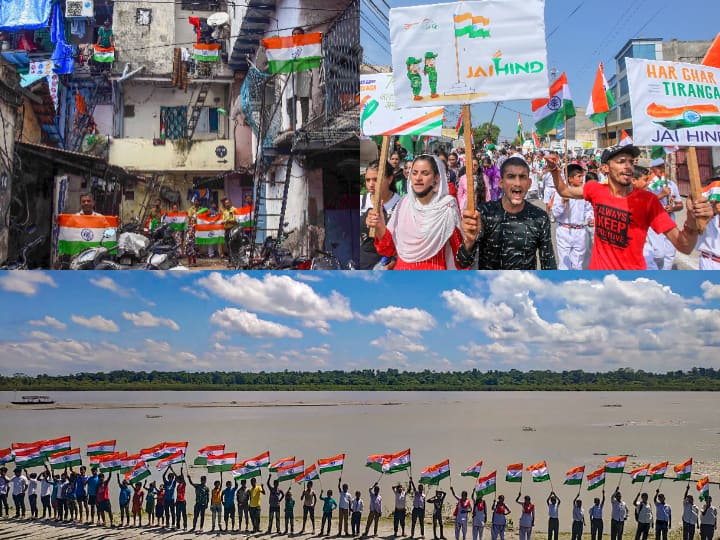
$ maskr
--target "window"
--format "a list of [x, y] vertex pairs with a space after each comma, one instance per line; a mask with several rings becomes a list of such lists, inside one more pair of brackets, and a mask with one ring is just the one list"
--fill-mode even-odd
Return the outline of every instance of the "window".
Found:
[[123, 108], [123, 116], [126, 118], [133, 118], [135, 115], [135, 106], [133, 105], [124, 105]]
[[654, 60], [656, 59], [655, 50], [655, 46], [654, 42], [649, 44], [637, 44], [633, 45], [633, 51], [632, 56], [635, 58]]
[[619, 82], [620, 92], [620, 96], [624, 96], [628, 94], [628, 81], [626, 77], [622, 77]]
[[618, 72], [620, 72], [625, 71], [626, 67], [625, 63], [625, 59], [628, 55], [629, 54], [624, 54], [618, 61]]
[[134, 196], [134, 190], [125, 190], [124, 193], [124, 200], [128, 201], [131, 200], [135, 201]]
[[202, 107], [195, 132], [198, 133], [217, 133], [219, 130], [219, 120], [218, 109], [213, 107]]
[[620, 105], [620, 120], [622, 120], [627, 119], [631, 117], [631, 110], [630, 103], [629, 101]]

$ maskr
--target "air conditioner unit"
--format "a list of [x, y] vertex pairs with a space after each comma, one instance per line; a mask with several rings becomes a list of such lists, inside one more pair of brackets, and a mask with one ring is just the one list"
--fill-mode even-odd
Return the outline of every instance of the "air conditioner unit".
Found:
[[94, 0], [66, 0], [66, 4], [65, 17], [70, 18], [92, 18], [94, 15]]

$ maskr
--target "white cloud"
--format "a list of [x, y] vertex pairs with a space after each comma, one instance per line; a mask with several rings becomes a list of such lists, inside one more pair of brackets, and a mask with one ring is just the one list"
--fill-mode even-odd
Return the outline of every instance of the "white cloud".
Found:
[[129, 290], [117, 284], [112, 278], [104, 276], [99, 278], [92, 278], [89, 280], [91, 284], [95, 286], [109, 291], [120, 296], [127, 297], [131, 294]]
[[209, 297], [206, 293], [193, 287], [188, 286], [184, 286], [180, 288], [181, 291], [194, 296], [201, 299], [208, 299]]
[[212, 314], [210, 318], [210, 322], [228, 331], [237, 332], [256, 338], [268, 337], [273, 338], [301, 338], [302, 334], [299, 330], [274, 322], [260, 319], [254, 314], [246, 311], [233, 308], [226, 308]]
[[30, 320], [29, 323], [31, 326], [50, 327], [60, 330], [64, 329], [68, 326], [52, 316], [46, 316], [40, 320]]
[[213, 334], [212, 339], [213, 339], [217, 341], [226, 341], [230, 339], [231, 337], [230, 335], [223, 331], [218, 331]]
[[100, 331], [109, 332], [118, 332], [119, 329], [116, 323], [99, 315], [93, 317], [87, 318], [75, 315], [72, 315], [71, 320], [76, 324]]
[[146, 311], [140, 311], [142, 312], [135, 313], [123, 312], [122, 314], [123, 318], [132, 322], [135, 326], [142, 327], [151, 327], [166, 326], [175, 331], [179, 331], [180, 327], [174, 320], [167, 318], [157, 317]]
[[7, 271], [0, 274], [0, 289], [10, 292], [18, 293], [33, 297], [39, 290], [42, 285], [46, 285], [57, 288], [57, 284], [51, 275], [45, 272], [33, 271]]
[[48, 340], [53, 339], [53, 337], [45, 332], [39, 331], [33, 331], [29, 333], [29, 336], [34, 339], [43, 340]]
[[394, 368], [401, 367], [408, 367], [408, 359], [407, 355], [402, 352], [398, 351], [385, 351], [378, 356], [378, 358], [381, 362], [389, 364]]
[[314, 273], [304, 272], [296, 272], [293, 277], [301, 281], [312, 282], [321, 282], [323, 278]]
[[701, 285], [701, 290], [702, 288], [704, 298], [709, 300], [712, 299], [720, 299], [720, 284], [715, 284], [708, 281], [704, 281]]
[[371, 345], [378, 347], [386, 351], [417, 352], [424, 352], [428, 349], [423, 344], [405, 335], [387, 332], [385, 336], [382, 336], [370, 342]]
[[310, 328], [314, 329], [320, 333], [326, 335], [330, 334], [330, 325], [327, 321], [323, 320], [303, 320], [303, 327]]
[[387, 306], [376, 310], [364, 318], [369, 322], [383, 325], [406, 335], [414, 336], [418, 335], [423, 331], [431, 329], [436, 325], [436, 320], [431, 314], [424, 310], [417, 308], [405, 308], [393, 306]]

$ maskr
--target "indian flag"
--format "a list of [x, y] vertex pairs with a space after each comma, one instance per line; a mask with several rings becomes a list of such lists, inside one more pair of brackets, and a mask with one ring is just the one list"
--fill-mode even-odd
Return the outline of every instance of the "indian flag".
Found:
[[460, 37], [466, 35], [470, 38], [484, 37], [490, 37], [490, 32], [486, 27], [490, 24], [490, 19], [480, 16], [475, 16], [470, 12], [464, 12], [466, 13], [457, 14], [453, 16], [454, 21], [455, 37]]
[[34, 446], [19, 448], [14, 451], [16, 467], [27, 468], [42, 466], [45, 464], [45, 458], [42, 453], [39, 444], [38, 446]]
[[237, 460], [237, 455], [236, 451], [231, 453], [217, 454], [212, 454], [207, 456], [207, 464], [208, 472], [212, 473], [215, 472], [231, 471]]
[[632, 479], [633, 484], [638, 482], [643, 483], [648, 473], [649, 467], [650, 469], [650, 464], [645, 464], [635, 469], [631, 470], [630, 474]]
[[33, 448], [35, 447], [39, 447], [45, 442], [41, 440], [42, 441], [38, 441], [30, 443], [19, 443], [15, 442], [11, 443], [11, 448], [13, 453], [17, 450]]
[[496, 471], [493, 471], [492, 473], [484, 477], [479, 477], [476, 485], [475, 490], [476, 495], [484, 496], [496, 491]]
[[114, 53], [115, 51], [114, 47], [100, 47], [97, 43], [94, 47], [93, 61], [105, 63], [110, 63], [114, 62], [115, 57]]
[[699, 498], [700, 501], [706, 500], [709, 496], [709, 478], [710, 477], [706, 476], [699, 480], [696, 484], [696, 488], [699, 493], [700, 491]]
[[565, 485], [581, 485], [584, 475], [585, 466], [580, 466], [571, 469], [566, 472], [566, 478], [564, 482]]
[[605, 467], [607, 473], [622, 473], [626, 464], [627, 460], [627, 456], [618, 456], [614, 457], [610, 457], [605, 459], [606, 466]]
[[215, 217], [210, 217], [209, 212], [197, 213], [196, 234], [196, 244], [203, 245], [224, 244], [224, 226], [222, 222], [222, 216], [219, 212]]
[[683, 463], [674, 466], [674, 470], [676, 474], [676, 478], [674, 480], [678, 481], [681, 480], [689, 480], [692, 472], [692, 458]]
[[318, 459], [318, 466], [319, 474], [321, 474], [333, 471], [342, 471], [344, 465], [345, 455], [344, 453], [325, 459]]
[[121, 461], [121, 466], [120, 473], [124, 474], [128, 472], [134, 468], [137, 464], [143, 461], [142, 457], [138, 452], [137, 454], [133, 454], [125, 456]]
[[391, 455], [383, 462], [382, 469], [382, 473], [391, 474], [407, 469], [411, 467], [411, 454], [410, 449], [408, 449]]
[[161, 443], [145, 449], [143, 449], [139, 452], [143, 459], [143, 461], [147, 462], [156, 460], [161, 459], [165, 456], [164, 449], [165, 451], [165, 443]]
[[269, 465], [269, 472], [277, 472], [281, 468], [286, 467], [295, 463], [295, 455], [290, 457], [286, 457], [279, 460]]
[[271, 74], [280, 73], [291, 73], [320, 67], [322, 59], [322, 34], [317, 32], [289, 36], [265, 38], [261, 41], [265, 47], [268, 61], [268, 69]]
[[0, 465], [2, 465], [6, 463], [12, 462], [14, 459], [13, 453], [11, 448], [6, 448], [8, 449], [0, 449]]
[[259, 468], [260, 467], [268, 467], [270, 463], [270, 455], [269, 451], [265, 452], [252, 458], [247, 459], [242, 463], [249, 467]]
[[606, 467], [602, 467], [588, 474], [587, 478], [588, 484], [588, 490], [592, 490], [604, 485], [605, 481], [606, 471]]
[[597, 124], [602, 124], [606, 119], [615, 102], [613, 94], [605, 78], [602, 61], [600, 63], [596, 75], [590, 98], [586, 111], [586, 116], [592, 121]]
[[58, 452], [69, 450], [71, 447], [71, 437], [69, 436], [59, 438], [50, 440], [41, 441], [40, 448], [42, 454], [46, 456]]
[[123, 461], [127, 456], [126, 451], [121, 453], [117, 453], [100, 456], [100, 460], [98, 464], [99, 468], [99, 471], [105, 473], [109, 472], [118, 471], [122, 469]]
[[58, 219], [59, 231], [57, 251], [59, 255], [74, 255], [90, 247], [98, 246], [102, 240], [104, 246], [111, 249], [117, 246], [117, 236], [108, 239], [103, 239], [103, 234], [107, 228], [117, 228], [119, 223], [118, 216], [100, 216], [68, 214], [59, 214]]
[[554, 129], [563, 125], [565, 117], [568, 119], [576, 116], [574, 106], [567, 81], [566, 74], [563, 72], [561, 76], [551, 84], [549, 91], [549, 98], [545, 98], [533, 100], [531, 104], [537, 133], [542, 136]]
[[518, 114], [518, 121], [517, 132], [517, 136], [521, 143], [525, 142], [524, 141], [524, 135], [521, 117], [519, 112]]
[[527, 469], [531, 474], [533, 482], [542, 482], [550, 480], [550, 476], [547, 467], [546, 463], [547, 462], [543, 461], [536, 464], [528, 466]]
[[720, 202], [720, 181], [715, 181], [704, 187], [702, 191], [703, 195], [708, 201], [715, 202]]
[[219, 444], [215, 445], [209, 445], [202, 448], [198, 450], [198, 454], [193, 463], [194, 465], [203, 466], [207, 466], [207, 461], [208, 455], [213, 454], [219, 454], [224, 453], [225, 449], [225, 444]]
[[621, 133], [620, 139], [618, 145], [621, 146], [626, 146], [631, 145], [633, 144], [633, 140], [625, 130], [622, 130]]
[[206, 44], [204, 43], [194, 43], [194, 59], [198, 62], [220, 62], [220, 43], [214, 43]]
[[140, 482], [151, 475], [151, 471], [146, 463], [141, 460], [138, 464], [129, 471], [125, 473], [125, 478], [129, 484], [132, 484]]
[[169, 224], [171, 229], [177, 231], [185, 231], [187, 222], [187, 212], [167, 212], [163, 217], [163, 221]]
[[156, 467], [161, 470], [173, 464], [181, 463], [185, 463], [185, 452], [181, 450], [177, 450], [177, 451], [164, 458], [157, 462]]
[[236, 220], [239, 226], [244, 228], [248, 228], [252, 227], [254, 223], [253, 216], [253, 212], [254, 210], [253, 205], [248, 205], [235, 209], [234, 214], [236, 216]]
[[665, 474], [668, 466], [669, 466], [669, 461], [665, 461], [658, 464], [649, 469], [650, 482], [657, 480], [661, 480], [665, 478]]
[[81, 450], [80, 448], [72, 449], [51, 454], [49, 458], [50, 465], [52, 469], [63, 469], [69, 467], [78, 466], [82, 465]]
[[433, 485], [438, 485], [441, 480], [450, 476], [450, 471], [449, 458], [439, 463], [431, 466], [421, 471], [419, 483]]
[[188, 442], [163, 442], [163, 453], [162, 457], [165, 458], [176, 453], [176, 452], [181, 451], [185, 455], [188, 444]]
[[511, 464], [507, 466], [506, 479], [507, 482], [522, 482], [523, 463], [518, 463], [516, 464]]
[[383, 472], [383, 468], [382, 468], [384, 461], [390, 457], [390, 454], [379, 454], [373, 455], [368, 456], [366, 462], [366, 466], [378, 472]]
[[94, 442], [87, 445], [87, 456], [93, 456], [106, 454], [115, 452], [116, 440], [104, 440]]
[[277, 478], [279, 482], [296, 479], [295, 478], [299, 475], [303, 473], [304, 469], [304, 460], [300, 460], [300, 461], [278, 468], [277, 473]]
[[234, 465], [232, 469], [233, 477], [236, 479], [249, 479], [253, 477], [261, 476], [261, 469], [257, 467], [249, 466], [244, 463]]
[[541, 145], [536, 131], [534, 131], [532, 132], [533, 138], [533, 142], [536, 149], [539, 149]]
[[298, 483], [307, 482], [313, 480], [320, 478], [319, 477], [316, 464], [313, 463], [311, 466], [306, 469], [300, 474], [295, 478], [295, 482]]
[[461, 476], [471, 476], [477, 478], [479, 477], [482, 469], [483, 461], [481, 460], [461, 473]]

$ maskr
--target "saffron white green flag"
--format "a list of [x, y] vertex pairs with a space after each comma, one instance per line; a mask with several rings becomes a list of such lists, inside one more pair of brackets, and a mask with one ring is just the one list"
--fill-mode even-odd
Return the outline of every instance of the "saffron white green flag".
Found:
[[674, 480], [678, 481], [683, 480], [689, 480], [692, 472], [692, 458], [683, 463], [676, 465], [674, 468], [676, 474], [676, 478]]
[[112, 249], [117, 246], [116, 236], [108, 239], [103, 238], [104, 232], [110, 228], [117, 228], [119, 221], [118, 216], [101, 216], [69, 214], [59, 214], [57, 218], [59, 227], [57, 251], [59, 255], [74, 255], [86, 249], [99, 245], [101, 241], [106, 248]]
[[136, 467], [139, 462], [143, 461], [142, 457], [139, 453], [135, 454], [128, 455], [121, 460], [121, 464], [120, 473], [124, 474], [130, 471]]
[[270, 455], [269, 450], [265, 452], [252, 458], [250, 458], [242, 462], [247, 466], [259, 468], [260, 467], [268, 467], [270, 463]]
[[506, 475], [506, 482], [522, 482], [523, 463], [518, 463], [516, 464], [512, 464], [508, 465]]
[[198, 62], [220, 62], [220, 43], [214, 43], [206, 44], [202, 43], [194, 43], [194, 59]]
[[295, 455], [290, 457], [286, 457], [276, 461], [269, 466], [269, 472], [277, 472], [281, 468], [291, 465], [295, 462]]
[[669, 461], [665, 461], [656, 465], [649, 469], [650, 479], [649, 481], [651, 482], [664, 479], [667, 468], [669, 465]]
[[265, 38], [262, 42], [267, 54], [268, 64], [268, 70], [271, 74], [280, 73], [290, 73], [319, 68], [322, 61], [322, 34], [317, 32], [289, 36]]
[[296, 479], [295, 478], [299, 475], [303, 473], [304, 469], [304, 460], [300, 460], [300, 461], [281, 467], [277, 470], [277, 480], [280, 482]]
[[483, 461], [481, 460], [461, 473], [461, 476], [469, 476], [477, 478], [479, 477], [482, 469]]
[[366, 462], [366, 466], [378, 472], [383, 472], [383, 465], [384, 461], [390, 457], [390, 454], [377, 454], [368, 456]]
[[115, 50], [114, 47], [101, 47], [96, 44], [94, 48], [93, 60], [97, 62], [104, 63], [113, 63], [115, 58], [114, 54]]
[[231, 471], [236, 463], [237, 457], [236, 451], [231, 453], [217, 454], [212, 454], [207, 457], [207, 462], [208, 472], [212, 473], [215, 472]]
[[605, 467], [607, 473], [622, 473], [626, 464], [627, 460], [627, 456], [618, 456], [614, 457], [610, 457], [605, 459], [606, 466]]
[[49, 461], [52, 469], [62, 469], [82, 465], [81, 450], [80, 448], [77, 448], [50, 454]]
[[585, 466], [580, 466], [571, 469], [566, 472], [566, 478], [564, 482], [565, 485], [581, 485], [584, 474]]
[[133, 484], [141, 481], [150, 476], [151, 472], [147, 464], [142, 461], [140, 461], [134, 468], [129, 471], [125, 473], [125, 478], [129, 484]]
[[431, 466], [421, 471], [419, 483], [433, 485], [438, 485], [441, 480], [450, 476], [450, 471], [449, 458], [439, 463]]
[[[600, 62], [593, 87], [591, 93], [590, 99], [586, 111], [586, 116], [592, 121], [597, 124], [602, 124], [608, 116], [609, 112], [614, 106], [615, 102], [613, 93], [607, 82], [604, 75], [603, 64]], [[622, 145], [622, 141], [619, 143]]]
[[493, 471], [492, 473], [484, 477], [479, 477], [475, 490], [476, 495], [484, 496], [496, 491], [496, 471]]
[[313, 480], [319, 479], [319, 473], [318, 475], [316, 464], [312, 464], [294, 479], [296, 483], [307, 482]]
[[411, 464], [411, 455], [410, 448], [406, 450], [402, 451], [395, 454], [391, 454], [383, 463], [382, 468], [382, 473], [391, 474], [410, 468]]
[[175, 464], [181, 463], [185, 463], [185, 453], [182, 449], [175, 452], [162, 459], [157, 462], [156, 467], [160, 470], [164, 469], [169, 466]]
[[325, 459], [318, 459], [318, 466], [319, 474], [335, 471], [342, 471], [344, 465], [345, 455], [344, 453]]
[[87, 445], [87, 455], [90, 456], [101, 455], [115, 452], [116, 440], [104, 440], [91, 443]]
[[696, 489], [700, 492], [699, 496], [699, 500], [702, 501], [706, 500], [709, 496], [709, 477], [705, 476], [696, 483]]
[[564, 125], [565, 119], [569, 119], [576, 116], [575, 109], [565, 73], [563, 72], [561, 76], [551, 84], [549, 91], [549, 98], [534, 99], [531, 103], [537, 134], [544, 136], [551, 131]]
[[43, 455], [47, 456], [54, 453], [69, 450], [71, 447], [71, 436], [66, 436], [60, 438], [42, 441], [40, 445], [40, 450]]
[[605, 481], [606, 467], [602, 467], [594, 471], [587, 476], [588, 486], [587, 490], [592, 490], [604, 485]]
[[243, 463], [235, 465], [232, 469], [233, 477], [236, 479], [249, 479], [253, 477], [261, 476], [261, 468], [257, 467], [249, 466]]
[[8, 449], [0, 449], [0, 465], [2, 465], [13, 461], [14, 460], [14, 456], [11, 448], [6, 448]]
[[547, 467], [546, 463], [547, 462], [543, 461], [536, 464], [528, 466], [527, 469], [531, 474], [533, 482], [542, 482], [550, 480], [550, 476]]
[[225, 449], [225, 444], [219, 444], [215, 445], [209, 445], [202, 448], [198, 450], [198, 454], [193, 463], [194, 465], [207, 466], [207, 459], [208, 455], [213, 454], [220, 454], [224, 453]]
[[704, 187], [702, 191], [703, 195], [708, 201], [713, 202], [720, 202], [720, 181], [715, 181]]
[[632, 483], [643, 483], [648, 473], [649, 467], [650, 469], [650, 464], [645, 464], [631, 471], [630, 474], [632, 479]]

